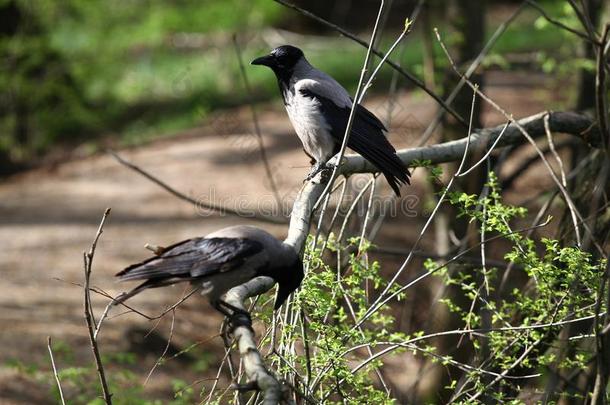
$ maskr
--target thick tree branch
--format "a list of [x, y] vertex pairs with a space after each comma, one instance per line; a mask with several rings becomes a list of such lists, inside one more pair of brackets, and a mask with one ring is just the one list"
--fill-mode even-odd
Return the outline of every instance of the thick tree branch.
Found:
[[[568, 134], [576, 136], [594, 147], [602, 146], [602, 138], [598, 127], [593, 120], [585, 115], [571, 112], [543, 112], [517, 121], [532, 137], [545, 136], [544, 116], [549, 113], [549, 125], [551, 132]], [[417, 148], [398, 150], [398, 155], [405, 164], [409, 164], [417, 160], [427, 160], [433, 164], [450, 162], [460, 160], [466, 148], [467, 137], [461, 139], [434, 145]], [[478, 149], [484, 152], [496, 139], [500, 135], [505, 124], [492, 128], [479, 130], [471, 135], [470, 147], [473, 151]], [[365, 173], [374, 172], [375, 168], [361, 156], [348, 156], [341, 168], [341, 174], [347, 175], [357, 173]], [[526, 141], [517, 125], [510, 124], [496, 147], [519, 144]]]
[[[268, 371], [265, 365], [256, 343], [253, 329], [243, 326], [237, 326], [233, 332], [243, 364], [248, 381], [247, 385], [255, 389], [260, 390], [263, 396], [263, 404], [268, 405], [274, 405], [286, 400], [286, 391], [282, 384]], [[228, 291], [225, 297], [225, 301], [235, 307], [246, 310], [244, 302], [247, 298], [263, 294], [273, 287], [274, 283], [273, 278], [262, 276], [253, 279]]]
[[[602, 138], [598, 127], [593, 120], [585, 115], [571, 112], [544, 112], [522, 119], [517, 122], [530, 133], [533, 137], [545, 135], [544, 118], [549, 113], [549, 125], [551, 132], [571, 134], [580, 138], [594, 147], [602, 146]], [[291, 214], [288, 236], [285, 241], [298, 251], [302, 250], [309, 231], [311, 218], [314, 208], [324, 189], [326, 184], [315, 183], [315, 179], [303, 186], [293, 206], [293, 210]], [[405, 164], [412, 165], [414, 161], [427, 161], [433, 164], [457, 161], [462, 158], [469, 138], [465, 137], [461, 139], [424, 147], [405, 149], [398, 151], [398, 155]], [[516, 125], [510, 124], [503, 133], [505, 124], [493, 128], [483, 129], [473, 133], [470, 138], [470, 150], [484, 150], [492, 146], [496, 148], [523, 143], [525, 139]], [[357, 173], [372, 173], [376, 171], [375, 167], [359, 155], [349, 155], [344, 157], [343, 163], [339, 169], [339, 173], [347, 176]], [[502, 138], [494, 145], [494, 143], [502, 133]]]

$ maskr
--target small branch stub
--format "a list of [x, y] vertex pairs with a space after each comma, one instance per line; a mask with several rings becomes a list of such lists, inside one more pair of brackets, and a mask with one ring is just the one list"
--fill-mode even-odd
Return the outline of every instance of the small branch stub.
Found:
[[152, 251], [155, 255], [159, 256], [165, 252], [166, 248], [161, 246], [149, 244], [148, 243], [144, 245], [145, 249]]

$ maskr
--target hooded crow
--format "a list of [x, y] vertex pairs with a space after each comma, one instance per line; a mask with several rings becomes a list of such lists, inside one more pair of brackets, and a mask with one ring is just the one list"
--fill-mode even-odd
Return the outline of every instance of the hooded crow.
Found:
[[[250, 64], [267, 66], [275, 73], [288, 115], [307, 155], [311, 158], [313, 166], [308, 178], [309, 180], [322, 170], [326, 169], [326, 162], [340, 151], [353, 102], [347, 91], [329, 75], [315, 68], [309, 63], [300, 49], [289, 45], [284, 45], [274, 49], [267, 55], [253, 60]], [[357, 105], [351, 131], [347, 145], [375, 166], [386, 178], [396, 195], [400, 196], [400, 184], [409, 184], [409, 170], [396, 155], [396, 151], [385, 136], [386, 128], [375, 115], [361, 105]]]
[[[204, 237], [192, 238], [162, 249], [159, 254], [144, 261], [130, 266], [115, 275], [122, 281], [145, 280], [144, 282], [115, 299], [115, 304], [119, 304], [146, 289], [161, 287], [187, 281], [202, 288], [202, 295], [207, 295], [213, 306], [223, 314], [230, 317], [241, 311], [221, 300], [222, 296], [230, 289], [259, 276], [269, 276], [278, 283], [278, 290], [275, 301], [274, 309], [278, 309], [291, 293], [298, 288], [303, 278], [303, 267], [301, 259], [292, 247], [280, 241], [264, 230], [251, 226], [234, 226], [222, 229]], [[225, 311], [228, 307], [232, 312]]]

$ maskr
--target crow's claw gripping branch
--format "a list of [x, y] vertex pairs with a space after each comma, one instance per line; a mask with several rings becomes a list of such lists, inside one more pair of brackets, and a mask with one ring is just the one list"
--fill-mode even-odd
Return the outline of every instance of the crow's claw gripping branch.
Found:
[[214, 305], [215, 308], [225, 316], [228, 320], [229, 328], [228, 330], [231, 334], [238, 327], [245, 327], [252, 331], [253, 331], [252, 324], [252, 319], [250, 314], [246, 311], [240, 308], [234, 306], [222, 300], [218, 300]]
[[233, 384], [233, 388], [238, 391], [242, 393], [253, 391], [259, 391], [260, 389], [257, 382], [255, 381], [251, 381], [244, 384]]
[[325, 163], [316, 163], [311, 169], [304, 181], [305, 182], [309, 181], [316, 177], [317, 175], [318, 174], [322, 172], [322, 178], [324, 179], [328, 177], [332, 171], [333, 167], [332, 166]]

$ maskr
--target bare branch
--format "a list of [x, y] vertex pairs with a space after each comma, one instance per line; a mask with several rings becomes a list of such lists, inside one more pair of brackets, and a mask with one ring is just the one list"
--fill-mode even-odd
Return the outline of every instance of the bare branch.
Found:
[[60, 397], [60, 398], [62, 405], [66, 405], [63, 392], [58, 373], [54, 359], [54, 358], [52, 350], [51, 336], [47, 337], [47, 346], [50, 357], [51, 365], [52, 365], [52, 369], [56, 382]]
[[[592, 119], [585, 115], [572, 112], [544, 112], [515, 121], [505, 128], [505, 124], [493, 128], [483, 129], [470, 135], [470, 147], [475, 150], [482, 150], [520, 144], [525, 142], [519, 128], [524, 128], [533, 138], [545, 135], [544, 117], [548, 114], [549, 129], [553, 132], [570, 134], [582, 139], [595, 147], [602, 145], [602, 139], [598, 127]], [[309, 232], [311, 217], [315, 204], [324, 190], [325, 184], [308, 181], [301, 189], [295, 201], [291, 215], [288, 235], [285, 242], [293, 246], [298, 251], [302, 251], [305, 240]], [[468, 141], [468, 136], [461, 139], [424, 147], [399, 150], [397, 154], [406, 165], [411, 165], [416, 161], [422, 162], [426, 161], [434, 164], [452, 162], [460, 160], [465, 152]], [[374, 173], [377, 169], [360, 155], [345, 155], [343, 163], [340, 167], [340, 174], [347, 176], [357, 173]], [[497, 141], [501, 134], [501, 140]]]
[[574, 34], [587, 41], [591, 42], [595, 44], [600, 44], [595, 38], [591, 38], [590, 36], [572, 28], [564, 24], [560, 21], [555, 19], [548, 15], [544, 9], [535, 1], [531, 0], [526, 0], [527, 3], [538, 11], [544, 19], [545, 19], [550, 23], [555, 25], [562, 29]]
[[169, 335], [167, 340], [166, 345], [161, 355], [155, 363], [149, 372], [143, 384], [146, 385], [153, 373], [156, 369], [163, 361], [170, 347], [173, 335], [175, 322], [175, 307], [172, 311], [172, 316]]
[[208, 203], [201, 200], [190, 197], [178, 191], [164, 182], [160, 180], [148, 172], [134, 164], [128, 161], [112, 150], [108, 150], [108, 153], [114, 157], [119, 163], [143, 176], [176, 197], [193, 205], [199, 209], [203, 208], [225, 214], [228, 214], [240, 217], [254, 219], [272, 223], [286, 223], [286, 219], [282, 217], [270, 216], [251, 211], [240, 211], [211, 203]]
[[97, 244], [102, 233], [105, 222], [110, 212], [109, 207], [104, 213], [96, 234], [88, 252], [84, 253], [84, 271], [85, 275], [84, 288], [84, 314], [87, 326], [91, 347], [93, 353], [96, 366], [102, 389], [103, 399], [107, 405], [112, 405], [112, 395], [109, 390], [102, 361], [97, 342], [95, 332], [96, 327], [91, 305], [90, 288], [90, 277], [92, 269], [92, 264]]
[[[261, 158], [270, 186], [275, 198], [278, 209], [280, 208], [282, 203], [269, 162], [259, 124], [258, 117], [254, 104], [250, 101], [251, 112]], [[248, 96], [252, 96], [253, 93], [249, 82], [242, 58], [241, 50], [235, 34], [233, 36], [233, 42], [237, 57], [243, 82]]]
[[[237, 326], [233, 332], [242, 359], [245, 372], [248, 379], [248, 384], [262, 392], [264, 405], [272, 405], [280, 403], [286, 396], [286, 390], [282, 385], [267, 369], [261, 356], [256, 343], [253, 330], [245, 326]], [[228, 291], [225, 297], [225, 301], [229, 304], [245, 311], [245, 306], [244, 301], [248, 298], [265, 293], [274, 286], [274, 280], [269, 277], [262, 276], [253, 279]]]

